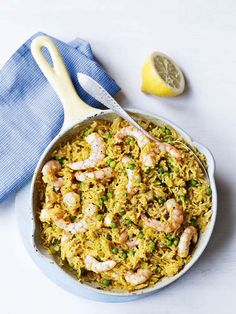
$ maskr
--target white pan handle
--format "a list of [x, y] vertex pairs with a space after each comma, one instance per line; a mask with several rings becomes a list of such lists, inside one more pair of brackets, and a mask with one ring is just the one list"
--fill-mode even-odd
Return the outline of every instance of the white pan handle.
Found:
[[[32, 41], [31, 46], [31, 51], [34, 58], [39, 67], [51, 85], [54, 89], [61, 101], [63, 105], [64, 109], [64, 121], [63, 128], [69, 126], [72, 122], [76, 120], [83, 115], [100, 112], [100, 110], [89, 106], [84, 102], [80, 99], [74, 87], [64, 63], [59, 51], [56, 46], [50, 38], [46, 36], [38, 36]], [[53, 65], [50, 64], [45, 57], [42, 51], [43, 48], [47, 48], [52, 60]]]

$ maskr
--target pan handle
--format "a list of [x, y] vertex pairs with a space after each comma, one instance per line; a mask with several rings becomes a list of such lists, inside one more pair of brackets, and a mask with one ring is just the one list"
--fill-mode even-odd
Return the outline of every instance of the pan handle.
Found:
[[[50, 38], [46, 36], [38, 36], [32, 41], [31, 46], [31, 51], [34, 58], [39, 67], [51, 85], [54, 89], [61, 101], [63, 105], [64, 109], [64, 118], [63, 129], [68, 126], [74, 121], [78, 119], [82, 115], [86, 115], [92, 113], [97, 113], [101, 110], [89, 106], [79, 97], [74, 87], [64, 63], [59, 51], [56, 46]], [[43, 48], [47, 48], [52, 60], [52, 65], [48, 62], [44, 55], [42, 51]]]

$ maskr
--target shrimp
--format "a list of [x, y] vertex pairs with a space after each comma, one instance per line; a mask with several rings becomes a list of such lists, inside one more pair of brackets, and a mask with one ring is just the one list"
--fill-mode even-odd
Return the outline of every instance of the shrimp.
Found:
[[183, 258], [187, 257], [189, 252], [189, 248], [191, 240], [192, 240], [194, 244], [197, 242], [198, 238], [198, 233], [196, 228], [192, 226], [190, 226], [185, 229], [180, 238], [180, 241], [178, 247], [178, 255]]
[[68, 192], [70, 193], [66, 193], [63, 197], [63, 201], [66, 206], [70, 209], [72, 210], [76, 210], [80, 205], [80, 198], [79, 194], [78, 194], [74, 192]]
[[132, 285], [136, 286], [137, 285], [141, 284], [145, 282], [151, 277], [152, 273], [150, 270], [144, 269], [138, 269], [136, 273], [132, 271], [128, 271], [125, 276], [125, 280]]
[[129, 240], [126, 242], [126, 243], [129, 248], [134, 248], [134, 247], [139, 245], [141, 241], [142, 240], [134, 238]]
[[96, 273], [100, 273], [103, 272], [108, 271], [115, 267], [117, 263], [116, 262], [112, 260], [108, 260], [104, 262], [99, 262], [93, 257], [89, 255], [88, 254], [85, 258], [84, 262], [87, 269]]
[[56, 225], [57, 226], [65, 231], [69, 233], [76, 234], [80, 232], [80, 233], [84, 233], [86, 232], [88, 227], [86, 222], [82, 219], [79, 221], [72, 223], [67, 224], [63, 219], [58, 220], [56, 219], [53, 220]]
[[[132, 126], [122, 128], [119, 132], [116, 133], [115, 138], [118, 143], [121, 142], [124, 137], [129, 136], [134, 137], [137, 142], [137, 143], [141, 150], [148, 144], [150, 143], [150, 141], [141, 131], [136, 128]], [[150, 167], [154, 167], [155, 164], [153, 159], [153, 155], [152, 153], [148, 154], [144, 154], [143, 152], [142, 157], [142, 161], [145, 166]]]
[[155, 228], [158, 231], [162, 231], [166, 233], [173, 232], [177, 230], [181, 225], [183, 221], [183, 210], [181, 206], [174, 200], [176, 199], [169, 199], [165, 204], [166, 208], [170, 213], [170, 217], [168, 221], [166, 222], [162, 222], [158, 220], [147, 218], [144, 213], [141, 214], [141, 218], [144, 222], [146, 226]]
[[43, 178], [44, 182], [49, 184], [56, 188], [60, 188], [64, 184], [64, 180], [61, 178], [56, 177], [57, 173], [61, 170], [61, 164], [56, 160], [50, 160], [43, 166], [42, 170]]
[[75, 178], [79, 181], [84, 181], [88, 179], [97, 179], [95, 180], [109, 179], [113, 177], [113, 172], [112, 168], [108, 167], [105, 168], [91, 172], [82, 172], [84, 173], [76, 172], [75, 174]]
[[[128, 182], [126, 186], [127, 192], [132, 195], [134, 195], [137, 191], [137, 187], [134, 186], [134, 181], [141, 179], [141, 178], [140, 174], [135, 174], [135, 170], [133, 170], [126, 168], [126, 170], [128, 178]], [[131, 159], [128, 157], [123, 157], [122, 162], [126, 165], [131, 162]]]
[[105, 144], [102, 138], [99, 134], [95, 133], [91, 133], [90, 135], [85, 138], [86, 142], [91, 146], [91, 152], [89, 157], [85, 160], [67, 164], [67, 166], [73, 170], [81, 170], [95, 167], [96, 166], [104, 159], [105, 155]]
[[158, 153], [164, 151], [168, 152], [168, 153], [178, 161], [181, 160], [182, 156], [179, 150], [174, 147], [175, 146], [168, 144], [170, 143], [163, 142], [159, 142], [154, 149], [154, 151]]
[[127, 231], [126, 230], [124, 231], [120, 234], [119, 241], [117, 241], [121, 244], [127, 243], [125, 242], [127, 241], [129, 237]]

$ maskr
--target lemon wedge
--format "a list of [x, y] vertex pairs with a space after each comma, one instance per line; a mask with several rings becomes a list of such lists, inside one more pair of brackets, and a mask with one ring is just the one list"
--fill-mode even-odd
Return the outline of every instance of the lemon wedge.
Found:
[[160, 52], [153, 52], [145, 62], [142, 69], [142, 76], [143, 82], [141, 88], [142, 92], [152, 94], [163, 97], [173, 97], [181, 94], [184, 90], [185, 86], [185, 82], [184, 77], [182, 72], [176, 63], [166, 55]]

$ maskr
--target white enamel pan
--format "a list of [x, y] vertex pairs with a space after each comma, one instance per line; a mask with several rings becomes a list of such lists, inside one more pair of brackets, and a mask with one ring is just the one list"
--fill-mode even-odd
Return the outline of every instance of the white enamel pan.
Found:
[[[97, 289], [95, 284], [93, 285], [84, 283], [82, 284], [68, 270], [61, 268], [42, 246], [40, 238], [40, 225], [36, 213], [39, 208], [39, 191], [38, 186], [41, 176], [41, 170], [44, 164], [50, 159], [50, 155], [60, 143], [63, 143], [72, 138], [82, 129], [95, 120], [100, 119], [112, 121], [117, 115], [110, 110], [100, 110], [92, 108], [82, 101], [77, 94], [72, 83], [59, 52], [52, 40], [45, 36], [40, 36], [33, 40], [31, 48], [34, 59], [56, 92], [62, 103], [64, 108], [64, 123], [61, 131], [45, 150], [40, 159], [35, 170], [32, 181], [31, 190], [30, 213], [31, 218], [26, 221], [22, 227], [31, 230], [31, 239], [29, 245], [29, 239], [23, 236], [23, 240], [32, 258], [46, 276], [65, 289], [77, 295], [98, 301], [109, 302], [121, 302], [134, 300], [153, 293], [173, 282], [184, 274], [198, 259], [206, 247], [212, 233], [216, 218], [217, 204], [217, 196], [214, 177], [214, 160], [209, 150], [200, 144], [191, 140], [190, 136], [180, 128], [168, 120], [162, 117], [142, 111], [134, 109], [126, 109], [136, 120], [142, 119], [150, 121], [157, 125], [168, 125], [175, 129], [189, 144], [196, 147], [205, 155], [207, 159], [209, 179], [212, 192], [212, 206], [213, 214], [205, 232], [201, 235], [196, 248], [190, 261], [178, 274], [170, 278], [165, 278], [152, 287], [132, 292], [127, 292], [115, 291], [109, 292]], [[51, 57], [53, 66], [51, 66], [45, 58], [42, 52], [42, 48], [47, 48]]]

